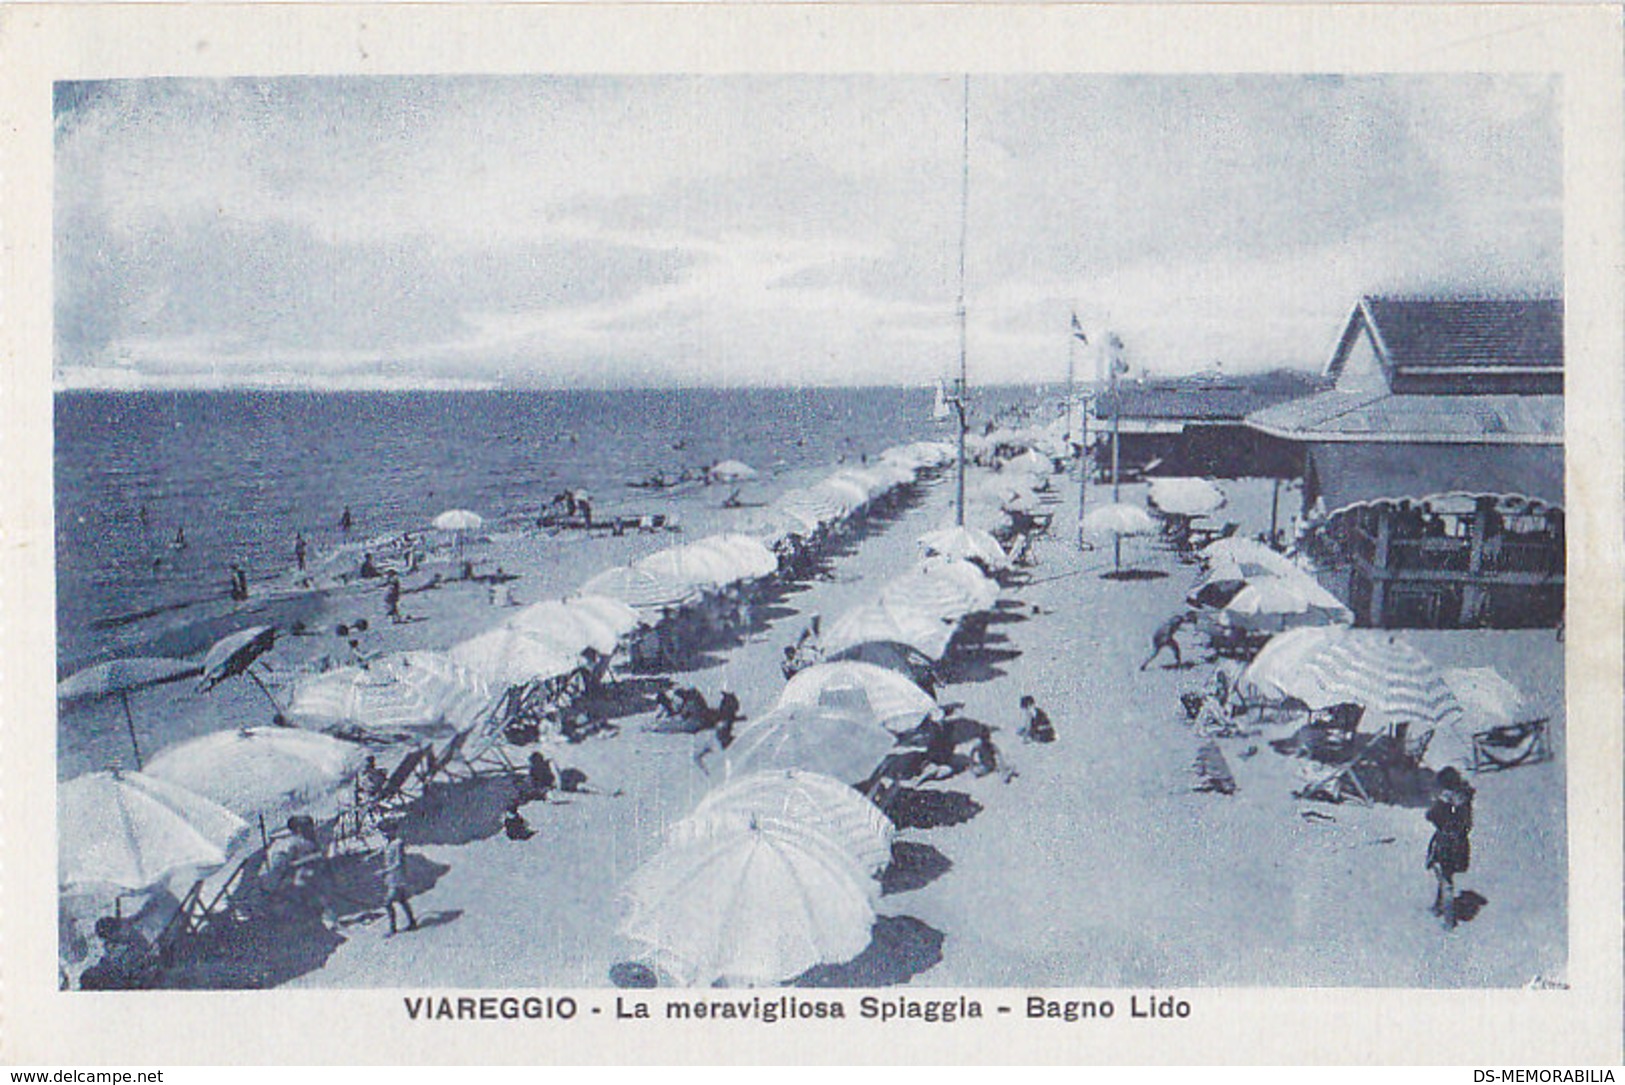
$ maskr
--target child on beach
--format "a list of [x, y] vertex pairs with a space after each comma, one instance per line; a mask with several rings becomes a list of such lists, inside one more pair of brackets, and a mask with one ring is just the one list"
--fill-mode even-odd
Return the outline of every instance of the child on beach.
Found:
[[1017, 732], [1026, 742], [1043, 743], [1055, 742], [1056, 734], [1053, 724], [1045, 711], [1036, 705], [1035, 699], [1030, 695], [1023, 695], [1019, 703], [1026, 717], [1024, 725]]
[[382, 860], [381, 874], [385, 892], [385, 899], [390, 925], [390, 936], [399, 933], [395, 909], [398, 904], [408, 921], [407, 930], [417, 930], [417, 921], [410, 904], [405, 877], [406, 850], [401, 831], [402, 827], [399, 820], [390, 820], [381, 824], [380, 829], [387, 840], [379, 853]]

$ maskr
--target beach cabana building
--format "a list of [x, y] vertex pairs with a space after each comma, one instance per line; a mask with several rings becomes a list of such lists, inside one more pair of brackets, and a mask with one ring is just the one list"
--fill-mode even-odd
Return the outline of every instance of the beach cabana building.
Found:
[[1302, 467], [1295, 445], [1248, 426], [1249, 414], [1308, 391], [1308, 382], [1273, 387], [1256, 380], [1248, 381], [1212, 372], [1177, 379], [1122, 382], [1096, 398], [1090, 427], [1096, 471], [1104, 475], [1112, 469], [1110, 439], [1115, 420], [1118, 436], [1120, 468], [1130, 477], [1143, 474], [1228, 478], [1254, 477], [1295, 478]]
[[1554, 625], [1561, 621], [1564, 583], [1563, 306], [1561, 299], [1365, 297], [1355, 307], [1325, 370], [1332, 390], [1254, 412], [1247, 420], [1252, 429], [1302, 448], [1304, 544], [1361, 624], [1379, 627], [1518, 627]]

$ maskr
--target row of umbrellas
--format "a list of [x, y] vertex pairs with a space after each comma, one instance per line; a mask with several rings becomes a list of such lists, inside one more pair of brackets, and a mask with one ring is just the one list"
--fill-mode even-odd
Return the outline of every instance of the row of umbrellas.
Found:
[[[937, 708], [934, 698], [901, 671], [850, 658], [810, 666], [791, 676], [774, 707], [745, 723], [725, 752], [727, 779], [666, 833], [663, 847], [635, 872], [624, 892], [629, 907], [620, 932], [643, 947], [644, 958], [682, 985], [782, 983], [819, 964], [848, 961], [860, 954], [871, 940], [879, 889], [876, 877], [890, 863], [894, 826], [873, 803], [848, 783], [866, 778], [896, 746], [897, 734], [913, 729]], [[921, 537], [925, 560], [887, 585], [876, 598], [849, 610], [826, 627], [820, 638], [826, 654], [839, 654], [872, 642], [903, 643], [933, 658], [940, 657], [959, 619], [994, 604], [998, 589], [968, 556], [1002, 567], [1006, 556], [991, 535], [960, 528]]]

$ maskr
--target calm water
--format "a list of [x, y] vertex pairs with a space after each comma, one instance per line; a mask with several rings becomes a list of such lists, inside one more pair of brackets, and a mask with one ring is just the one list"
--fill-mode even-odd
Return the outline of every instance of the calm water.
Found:
[[[346, 505], [353, 514], [352, 540], [421, 529], [441, 510], [465, 506], [500, 524], [530, 519], [563, 486], [586, 487], [600, 510], [656, 504], [624, 482], [735, 457], [760, 469], [825, 464], [908, 440], [947, 435], [929, 416], [931, 393], [921, 388], [718, 391], [324, 393], [268, 392], [59, 393], [55, 405], [58, 654], [63, 673], [112, 653], [130, 650], [146, 613], [173, 613], [226, 595], [229, 564], [238, 561], [255, 581], [283, 576], [293, 565], [294, 534], [302, 531], [314, 556], [343, 542], [338, 523]], [[993, 389], [981, 403], [987, 411], [1018, 397], [1015, 389]], [[188, 546], [172, 546], [181, 528]]]

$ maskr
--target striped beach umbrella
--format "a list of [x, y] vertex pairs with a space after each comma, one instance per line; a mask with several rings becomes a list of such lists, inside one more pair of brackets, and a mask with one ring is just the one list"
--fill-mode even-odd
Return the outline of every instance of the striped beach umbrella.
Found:
[[1406, 639], [1382, 630], [1352, 630], [1332, 640], [1303, 660], [1293, 692], [1314, 709], [1347, 702], [1363, 705], [1367, 711], [1363, 722], [1377, 726], [1407, 723], [1433, 727], [1456, 723], [1465, 718], [1462, 705], [1445, 680], [1440, 669]]

